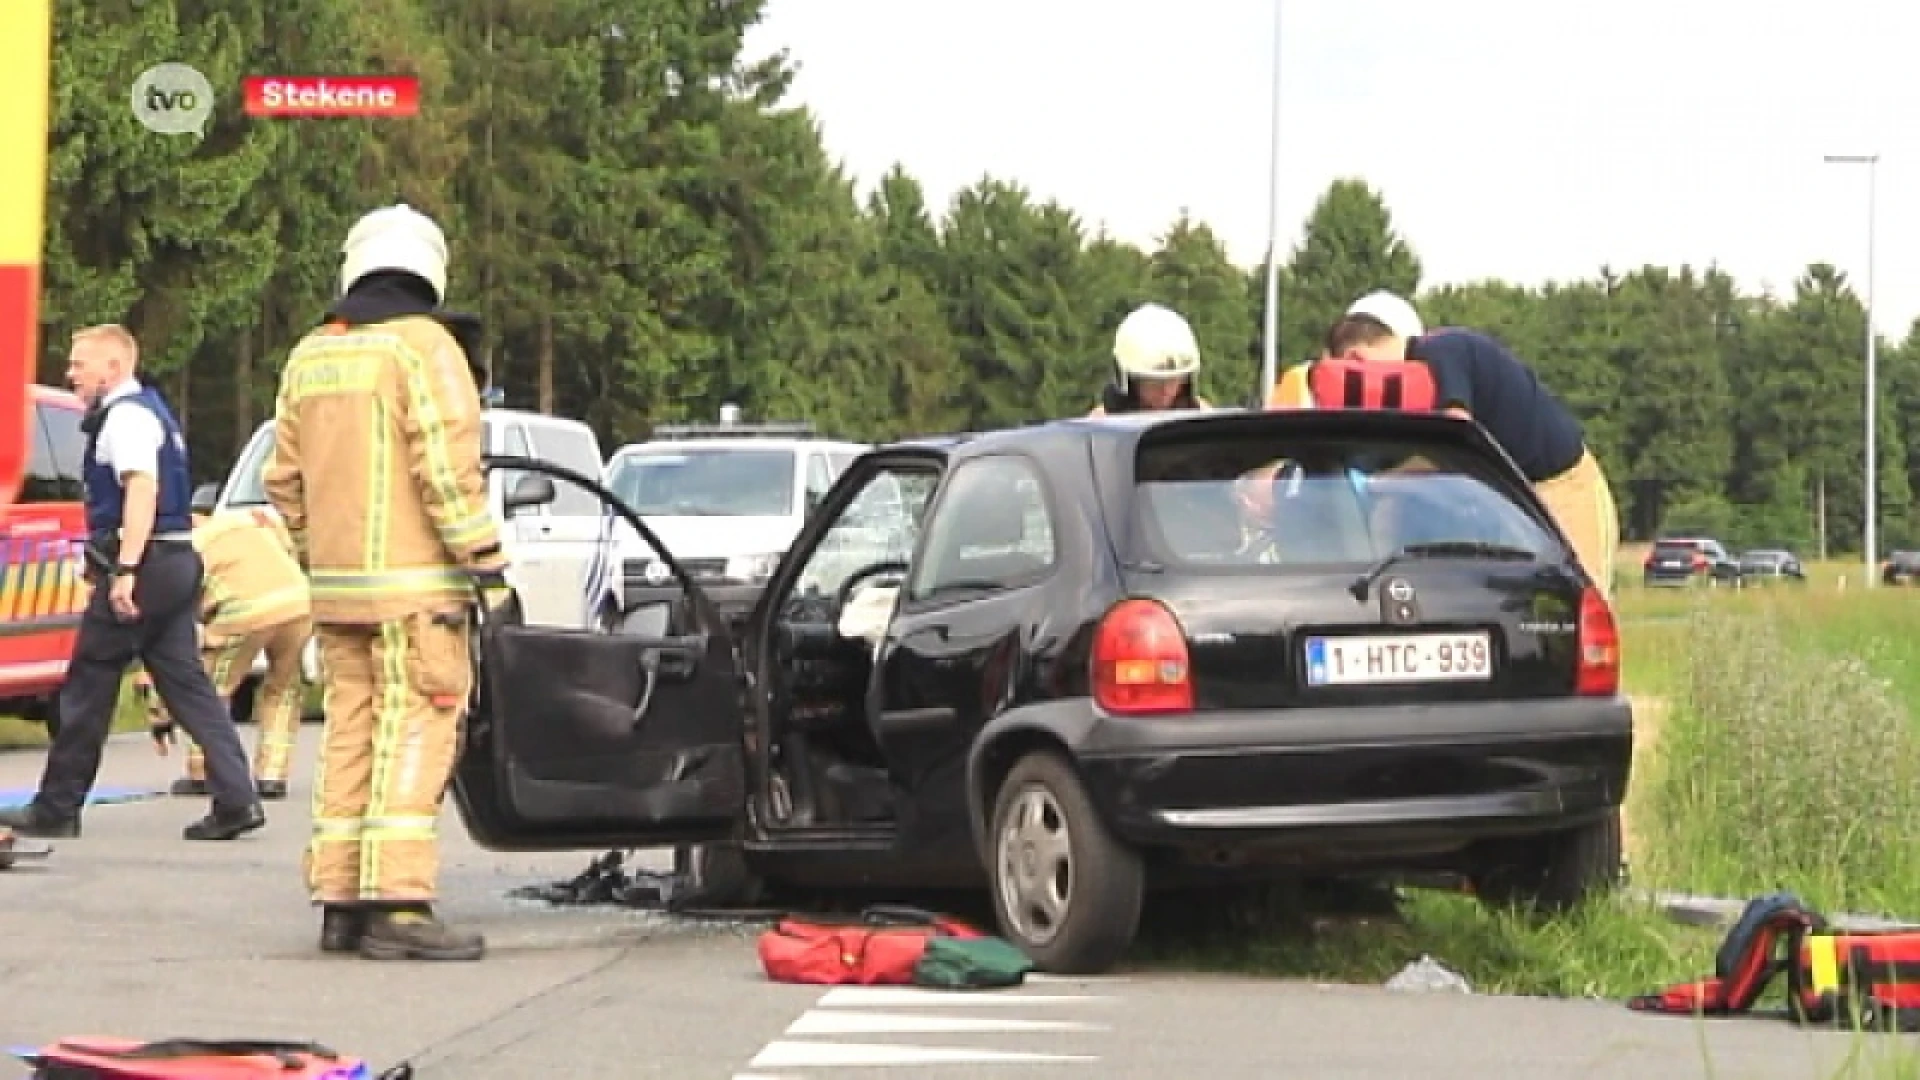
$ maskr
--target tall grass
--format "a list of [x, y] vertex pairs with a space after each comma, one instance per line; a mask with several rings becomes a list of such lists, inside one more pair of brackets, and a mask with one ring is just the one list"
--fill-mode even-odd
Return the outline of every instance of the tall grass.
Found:
[[1821, 591], [1748, 593], [1696, 598], [1679, 621], [1628, 629], [1627, 649], [1652, 648], [1640, 671], [1665, 692], [1667, 711], [1656, 751], [1634, 782], [1636, 827], [1648, 839], [1635, 876], [1661, 886], [1740, 897], [1777, 889], [1791, 890], [1816, 907], [1920, 916], [1920, 733], [1912, 708], [1920, 674], [1920, 593]]

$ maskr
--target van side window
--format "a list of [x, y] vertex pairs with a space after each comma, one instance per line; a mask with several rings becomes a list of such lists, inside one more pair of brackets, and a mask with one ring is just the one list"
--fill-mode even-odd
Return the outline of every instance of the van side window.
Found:
[[[502, 453], [507, 456], [536, 457], [528, 441], [525, 427], [518, 423], [504, 424]], [[500, 469], [498, 485], [499, 498], [503, 500], [522, 476], [528, 474], [522, 470]], [[517, 516], [538, 516], [548, 512], [548, 507], [536, 506], [522, 509]], [[499, 508], [502, 503], [496, 503], [495, 510]]]
[[38, 403], [35, 407], [37, 421], [33, 435], [29, 442], [29, 461], [18, 500], [23, 503], [77, 502], [84, 498], [81, 470], [85, 449], [85, 439], [80, 427], [82, 415], [79, 411]]
[[806, 494], [806, 507], [809, 511], [823, 500], [833, 484], [833, 475], [824, 454], [816, 452], [808, 455]]
[[[598, 444], [590, 431], [569, 426], [542, 424], [535, 429], [534, 435], [541, 459], [596, 481], [600, 479], [603, 465]], [[552, 477], [557, 497], [548, 512], [561, 517], [598, 517], [602, 511], [600, 499], [592, 492], [560, 477]]]

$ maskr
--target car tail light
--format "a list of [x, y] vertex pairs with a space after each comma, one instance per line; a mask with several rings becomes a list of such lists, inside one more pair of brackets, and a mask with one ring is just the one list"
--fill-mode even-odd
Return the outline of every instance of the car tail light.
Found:
[[1620, 645], [1617, 626], [1612, 610], [1596, 588], [1588, 587], [1582, 595], [1579, 624], [1579, 662], [1576, 681], [1576, 693], [1588, 696], [1611, 696], [1618, 691], [1620, 679]]
[[1190, 711], [1193, 707], [1188, 647], [1182, 628], [1169, 610], [1158, 602], [1144, 599], [1123, 600], [1108, 611], [1097, 628], [1092, 650], [1092, 687], [1095, 703], [1108, 712], [1119, 714], [1142, 714]]

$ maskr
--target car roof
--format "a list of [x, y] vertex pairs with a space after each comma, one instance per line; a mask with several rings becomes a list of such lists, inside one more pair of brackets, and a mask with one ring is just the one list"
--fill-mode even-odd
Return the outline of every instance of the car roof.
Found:
[[667, 439], [628, 443], [617, 449], [611, 457], [633, 456], [656, 451], [674, 451], [697, 448], [745, 448], [795, 450], [805, 448], [862, 452], [871, 449], [871, 445], [830, 439], [753, 436], [713, 436], [687, 439]]
[[39, 384], [30, 384], [30, 396], [33, 401], [76, 410], [83, 410], [85, 405], [76, 393], [60, 388]]
[[925, 436], [886, 443], [887, 449], [933, 449], [964, 457], [1017, 449], [1038, 451], [1065, 443], [1081, 445], [1091, 442], [1100, 452], [1129, 457], [1143, 438], [1160, 429], [1187, 428], [1198, 430], [1217, 428], [1223, 432], [1265, 430], [1314, 437], [1353, 435], [1368, 437], [1429, 437], [1441, 442], [1467, 442], [1486, 452], [1498, 453], [1498, 448], [1477, 424], [1444, 414], [1338, 409], [1257, 410], [1242, 408], [1216, 408], [1201, 410], [1168, 410], [1063, 418], [1013, 428]]

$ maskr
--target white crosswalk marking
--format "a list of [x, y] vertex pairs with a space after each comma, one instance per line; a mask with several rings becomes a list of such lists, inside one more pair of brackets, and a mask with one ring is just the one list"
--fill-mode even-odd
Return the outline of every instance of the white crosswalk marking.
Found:
[[[1050, 992], [1045, 988], [1008, 990], [960, 991], [888, 986], [842, 986], [830, 988], [776, 1040], [763, 1048], [734, 1080], [775, 1080], [812, 1075], [805, 1070], [860, 1067], [923, 1067], [941, 1065], [1085, 1065], [1100, 1061], [1087, 1047], [1087, 1036], [1112, 1030], [1099, 1021], [1100, 1007], [1114, 1004], [1115, 998], [1095, 994]], [[993, 1036], [982, 1045], [928, 1045], [902, 1036]], [[1034, 978], [1034, 983], [1073, 983], [1076, 990], [1115, 980]], [[1048, 1040], [1068, 1039], [1069, 1045], [1050, 1045]]]
[[761, 1051], [752, 1063], [752, 1067], [811, 1067], [1011, 1063], [1093, 1063], [1098, 1058], [1082, 1055], [1066, 1055], [981, 1049], [884, 1044], [776, 1041]]
[[788, 1029], [787, 1035], [799, 1035], [960, 1032], [1025, 1032], [1105, 1030], [1103, 1025], [1061, 1021], [1034, 1021], [1003, 1017], [964, 1017], [822, 1009], [816, 1009], [804, 1015]]

